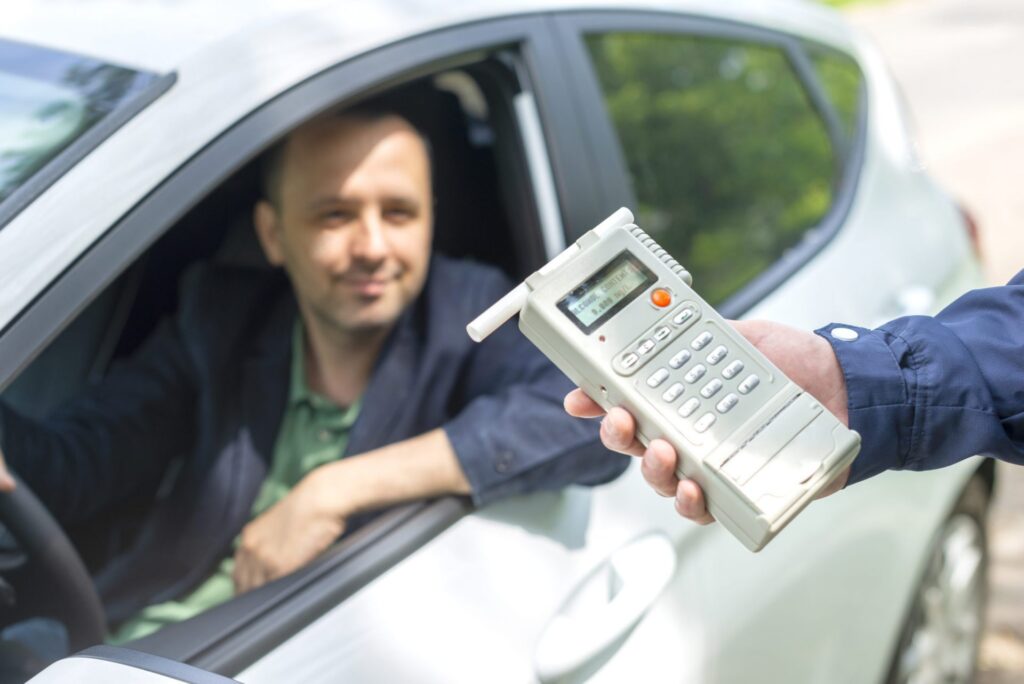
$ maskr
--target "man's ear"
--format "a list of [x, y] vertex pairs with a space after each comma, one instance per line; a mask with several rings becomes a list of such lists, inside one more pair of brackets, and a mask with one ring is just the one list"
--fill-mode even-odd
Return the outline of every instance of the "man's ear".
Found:
[[266, 258], [272, 266], [283, 266], [284, 258], [279, 239], [279, 221], [277, 211], [273, 205], [266, 200], [261, 199], [254, 205], [253, 214], [253, 221], [257, 237]]

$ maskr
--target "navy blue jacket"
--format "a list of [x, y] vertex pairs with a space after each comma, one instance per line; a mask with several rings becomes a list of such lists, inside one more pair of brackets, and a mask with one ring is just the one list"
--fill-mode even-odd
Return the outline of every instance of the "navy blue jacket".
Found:
[[[926, 470], [946, 466], [979, 453], [1024, 466], [1024, 270], [1003, 287], [980, 289], [965, 294], [934, 317], [914, 316], [896, 319], [873, 331], [848, 325], [832, 324], [816, 331], [832, 344], [847, 381], [850, 427], [862, 435], [862, 448], [852, 467], [850, 484], [890, 469]], [[859, 334], [852, 342], [838, 339], [830, 333], [836, 327], [850, 328]]]
[[[105, 381], [38, 423], [0, 407], [0, 443], [9, 463], [61, 522], [82, 522], [132, 496], [155, 496], [159, 501], [133, 548], [110, 564], [97, 581], [111, 621], [123, 619], [147, 604], [178, 597], [203, 580], [224, 555], [249, 517], [251, 506], [266, 473], [286, 403], [296, 304], [286, 277], [264, 270], [204, 266], [186, 276], [178, 316], [164, 324], [130, 360], [115, 366]], [[471, 485], [474, 503], [483, 504], [502, 496], [577, 483], [593, 484], [611, 480], [625, 469], [627, 458], [601, 448], [596, 425], [567, 417], [561, 403], [571, 384], [510, 324], [477, 346], [465, 333], [465, 324], [511, 287], [496, 269], [434, 256], [423, 293], [399, 318], [377, 362], [346, 450], [354, 455], [443, 426]], [[168, 496], [157, 496], [171, 463], [182, 464]]]

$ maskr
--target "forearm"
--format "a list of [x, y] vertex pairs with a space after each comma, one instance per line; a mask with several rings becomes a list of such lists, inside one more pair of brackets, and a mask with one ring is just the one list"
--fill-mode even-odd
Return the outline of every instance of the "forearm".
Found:
[[343, 517], [404, 502], [452, 494], [465, 495], [470, 493], [470, 487], [448, 438], [442, 429], [435, 429], [422, 435], [323, 466], [309, 476], [309, 483], [313, 488], [320, 507], [334, 515]]
[[933, 318], [919, 316], [896, 319], [873, 331], [855, 328], [856, 338], [848, 342], [834, 337], [827, 328], [820, 332], [834, 347], [847, 379], [851, 427], [862, 434], [861, 455], [854, 461], [851, 483], [889, 469], [927, 469], [945, 466], [982, 452], [1016, 463], [1024, 463], [1024, 402], [1018, 388], [1024, 373], [1019, 350], [1024, 337], [1024, 272], [1004, 287], [972, 291]]

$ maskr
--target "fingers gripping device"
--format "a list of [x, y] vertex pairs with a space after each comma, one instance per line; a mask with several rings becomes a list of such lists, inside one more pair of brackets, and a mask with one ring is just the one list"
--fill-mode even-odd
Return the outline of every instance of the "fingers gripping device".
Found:
[[605, 409], [621, 405], [634, 415], [642, 444], [659, 437], [673, 444], [679, 456], [678, 474], [695, 480], [703, 489], [711, 514], [750, 550], [759, 551], [853, 460], [860, 447], [860, 435], [846, 428], [822, 405], [790, 380], [691, 289], [691, 274], [633, 222], [633, 215], [624, 207], [594, 228], [467, 325], [469, 336], [479, 342], [517, 313], [521, 332], [573, 381]]

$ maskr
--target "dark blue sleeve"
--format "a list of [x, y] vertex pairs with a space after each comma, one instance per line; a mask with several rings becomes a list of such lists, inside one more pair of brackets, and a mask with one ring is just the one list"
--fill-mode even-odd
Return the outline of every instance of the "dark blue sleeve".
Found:
[[19, 478], [29, 485], [54, 516], [64, 522], [79, 522], [128, 497], [155, 491], [170, 460], [188, 450], [194, 438], [195, 382], [176, 324], [167, 321], [131, 359], [115, 364], [107, 378], [38, 421], [0, 404], [0, 446], [7, 461]]
[[[934, 317], [914, 316], [896, 319], [874, 330], [832, 323], [816, 332], [831, 343], [847, 381], [850, 427], [862, 435], [862, 450], [852, 465], [850, 484], [891, 469], [927, 470], [947, 466], [976, 454], [988, 455], [1017, 464], [1024, 464], [1024, 270], [1005, 286], [981, 289], [967, 293]], [[839, 327], [857, 332], [855, 340], [850, 333], [834, 332]]]
[[[462, 378], [466, 405], [444, 428], [471, 486], [474, 503], [480, 505], [505, 496], [543, 489], [559, 489], [572, 483], [593, 485], [609, 481], [623, 472], [629, 463], [629, 457], [609, 451], [600, 444], [597, 422], [570, 417], [563, 409], [563, 397], [575, 386], [524, 337], [513, 322], [508, 322], [472, 350]], [[512, 286], [503, 279], [496, 278], [477, 282], [474, 315], [499, 298]]]

